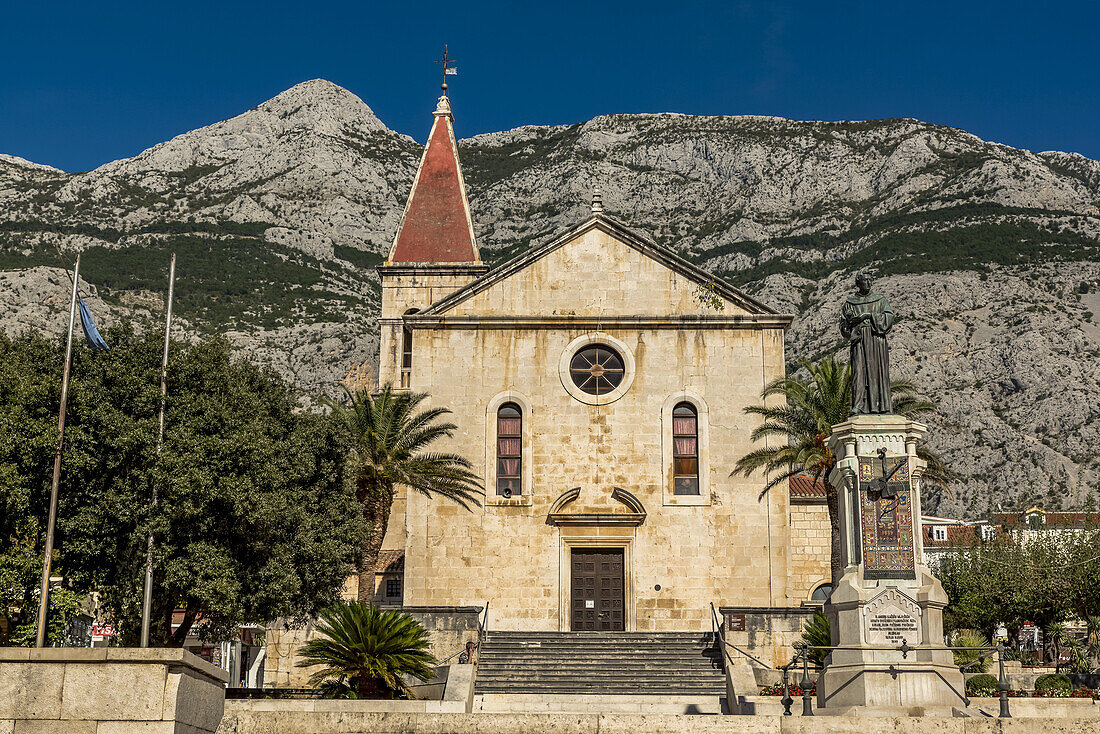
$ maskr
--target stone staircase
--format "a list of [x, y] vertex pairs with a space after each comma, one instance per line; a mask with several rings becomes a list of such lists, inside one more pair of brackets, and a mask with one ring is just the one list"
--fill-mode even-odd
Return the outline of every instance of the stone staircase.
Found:
[[647, 632], [492, 632], [480, 649], [474, 694], [497, 699], [501, 695], [560, 699], [564, 697], [701, 697], [715, 701], [725, 695], [724, 675], [711, 633]]

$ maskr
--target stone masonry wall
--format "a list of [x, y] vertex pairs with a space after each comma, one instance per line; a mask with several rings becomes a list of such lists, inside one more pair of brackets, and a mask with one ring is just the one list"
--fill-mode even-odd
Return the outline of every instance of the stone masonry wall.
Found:
[[[562, 324], [533, 327], [416, 328], [414, 337], [412, 390], [429, 392], [431, 405], [449, 408], [458, 430], [437, 448], [463, 454], [489, 482], [485, 506], [468, 511], [449, 501], [409, 495], [406, 510], [405, 604], [412, 605], [490, 605], [489, 629], [569, 629], [569, 554], [572, 547], [623, 547], [626, 561], [626, 627], [641, 630], [704, 630], [710, 627], [709, 602], [784, 607], [793, 600], [787, 586], [789, 536], [786, 492], [762, 493], [762, 478], [729, 477], [738, 458], [759, 445], [748, 438], [757, 420], [743, 413], [744, 406], [757, 403], [762, 386], [783, 373], [783, 329], [726, 324], [720, 327], [674, 323], [676, 316], [716, 316], [695, 300], [696, 284], [596, 229], [459, 305], [456, 314], [559, 316]], [[621, 398], [607, 405], [587, 405], [566, 392], [558, 364], [571, 341], [581, 336], [618, 342], [632, 355], [636, 369], [631, 386]], [[678, 396], [690, 396], [704, 407], [709, 440], [699, 442], [705, 491], [689, 504], [668, 492], [669, 469], [663, 457], [663, 419]], [[506, 500], [496, 495], [493, 479], [495, 401], [506, 395], [523, 405], [529, 482], [520, 496]], [[647, 515], [639, 527], [611, 524], [556, 526], [547, 519], [552, 502], [567, 490], [581, 488], [567, 512], [615, 514], [629, 510], [610, 496], [614, 487], [625, 489], [643, 503]], [[668, 316], [671, 326], [571, 328], [570, 316]], [[729, 303], [717, 316], [746, 313]]]
[[831, 533], [827, 507], [823, 500], [819, 503], [802, 503], [792, 502], [790, 508], [790, 561], [789, 592], [793, 600], [809, 600], [814, 588], [830, 581]]

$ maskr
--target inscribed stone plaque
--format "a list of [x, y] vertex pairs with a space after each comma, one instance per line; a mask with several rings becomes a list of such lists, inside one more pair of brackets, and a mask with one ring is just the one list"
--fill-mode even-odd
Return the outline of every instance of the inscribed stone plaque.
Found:
[[910, 471], [908, 456], [894, 456], [885, 458], [886, 474], [891, 474], [885, 483], [876, 482], [884, 477], [883, 462], [879, 457], [859, 457], [859, 484], [862, 554], [865, 579], [915, 579]]
[[897, 589], [887, 589], [867, 603], [864, 609], [865, 637], [869, 645], [896, 647], [904, 642], [911, 647], [919, 646], [923, 640], [921, 621], [921, 610], [917, 602]]

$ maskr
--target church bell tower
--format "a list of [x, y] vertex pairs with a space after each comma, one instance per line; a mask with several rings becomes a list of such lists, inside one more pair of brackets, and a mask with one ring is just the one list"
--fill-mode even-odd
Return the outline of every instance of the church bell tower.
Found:
[[489, 268], [482, 263], [477, 246], [453, 129], [453, 117], [449, 99], [445, 93], [439, 97], [429, 138], [387, 260], [378, 268], [382, 290], [379, 384], [391, 383], [395, 388], [414, 389], [415, 330], [406, 317], [424, 309], [485, 273]]

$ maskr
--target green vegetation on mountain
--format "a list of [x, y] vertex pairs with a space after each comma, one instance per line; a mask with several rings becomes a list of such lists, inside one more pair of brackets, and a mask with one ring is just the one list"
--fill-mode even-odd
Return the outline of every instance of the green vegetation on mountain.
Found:
[[[1044, 228], [1027, 220], [972, 224], [946, 230], [907, 230], [890, 232], [849, 256], [828, 261], [818, 260], [807, 262], [777, 257], [750, 268], [738, 271], [722, 270], [717, 271], [736, 285], [743, 285], [779, 273], [791, 273], [807, 279], [818, 280], [837, 270], [856, 270], [871, 266], [880, 275], [914, 274], [960, 270], [986, 270], [993, 265], [1017, 266], [1049, 262], [1100, 259], [1100, 241], [1067, 229]], [[824, 234], [775, 239], [766, 244], [770, 248], [818, 249], [829, 250], [851, 241], [851, 235], [840, 237]], [[721, 254], [737, 252], [757, 257], [763, 251], [764, 243], [749, 242], [726, 245]], [[706, 259], [711, 259], [716, 251], [708, 251]]]

